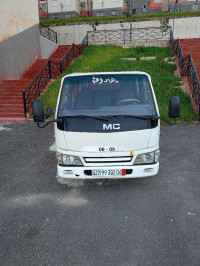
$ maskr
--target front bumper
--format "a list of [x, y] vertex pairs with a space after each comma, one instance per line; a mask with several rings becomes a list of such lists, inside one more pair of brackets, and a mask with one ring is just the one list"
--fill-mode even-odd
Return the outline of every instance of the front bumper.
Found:
[[[153, 176], [157, 174], [159, 169], [159, 163], [155, 163], [157, 164], [144, 165], [140, 165], [128, 166], [123, 165], [99, 167], [94, 166], [90, 167], [86, 166], [78, 167], [66, 167], [58, 165], [57, 166], [58, 176], [62, 178], [84, 179], [114, 179], [135, 178], [139, 178], [144, 177]], [[123, 169], [127, 170], [125, 175], [121, 176], [93, 176], [90, 174], [92, 169], [93, 170], [104, 169], [108, 169], [108, 168], [112, 170], [117, 169]]]

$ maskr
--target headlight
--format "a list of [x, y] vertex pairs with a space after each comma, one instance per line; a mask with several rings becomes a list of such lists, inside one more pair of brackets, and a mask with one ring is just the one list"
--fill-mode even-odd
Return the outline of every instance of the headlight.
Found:
[[155, 150], [157, 151], [147, 153], [141, 154], [138, 155], [135, 160], [134, 165], [152, 164], [157, 163], [159, 160], [160, 152], [159, 150]]
[[79, 157], [77, 156], [68, 155], [59, 153], [58, 151], [56, 154], [56, 155], [59, 165], [67, 166], [70, 165], [76, 166], [78, 165], [82, 165], [82, 163]]

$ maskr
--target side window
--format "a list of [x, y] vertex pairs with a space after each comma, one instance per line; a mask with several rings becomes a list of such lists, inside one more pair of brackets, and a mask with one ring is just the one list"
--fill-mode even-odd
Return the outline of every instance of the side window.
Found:
[[53, 0], [52, 2], [52, 6], [55, 7], [57, 6], [57, 0]]
[[66, 110], [71, 110], [73, 109], [73, 105], [74, 99], [73, 90], [72, 86], [71, 86], [68, 84], [64, 84], [63, 87], [61, 97], [60, 106], [59, 108], [61, 113]]

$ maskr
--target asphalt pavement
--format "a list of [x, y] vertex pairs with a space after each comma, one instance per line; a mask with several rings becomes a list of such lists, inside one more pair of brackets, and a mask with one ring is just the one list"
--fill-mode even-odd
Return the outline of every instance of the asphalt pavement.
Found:
[[154, 177], [139, 179], [76, 181], [61, 185], [56, 178], [56, 162], [54, 148], [54, 137], [53, 124], [41, 130], [31, 121], [26, 124], [0, 124], [0, 265], [34, 265], [105, 266], [109, 265], [118, 266], [150, 265], [155, 266], [183, 265], [188, 266], [200, 265], [200, 124], [162, 127], [160, 144], [161, 154], [159, 174]]

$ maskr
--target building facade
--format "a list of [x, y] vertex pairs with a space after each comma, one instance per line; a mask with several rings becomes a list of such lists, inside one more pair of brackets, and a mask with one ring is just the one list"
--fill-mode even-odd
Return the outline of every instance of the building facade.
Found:
[[0, 8], [1, 12], [0, 21], [1, 28], [0, 35], [0, 62], [0, 79], [18, 79], [23, 73], [35, 60], [41, 56], [40, 42], [39, 25], [38, 2], [34, 0], [14, 0], [0, 0]]
[[44, 18], [48, 18], [48, 0], [38, 0], [39, 17], [40, 19]]
[[177, 4], [176, 5], [176, 0], [149, 0], [149, 10], [158, 10], [164, 12], [174, 12], [175, 4], [176, 6], [176, 12], [191, 11], [196, 11], [200, 10], [200, 1], [196, 0], [179, 0]]
[[123, 13], [123, 5], [124, 1], [122, 0], [94, 0], [93, 3], [93, 15], [96, 16], [111, 16], [122, 15]]
[[75, 17], [79, 16], [80, 10], [80, 1], [76, 0], [48, 0], [48, 17], [51, 18], [68, 18]]
[[[48, 12], [48, 18], [67, 18], [81, 16], [113, 16], [132, 13], [133, 14], [144, 14], [166, 12], [173, 12], [174, 7], [176, 0], [39, 0], [40, 4], [40, 18], [47, 17], [46, 12]], [[199, 10], [199, 1], [183, 0], [179, 0], [176, 11], [192, 11]]]
[[[197, 1], [191, 0], [179, 0], [177, 5], [176, 6], [176, 12], [192, 11], [196, 11], [200, 10], [200, 1], [196, 0]], [[174, 12], [175, 4], [176, 0], [172, 0], [172, 1], [170, 5], [169, 10], [170, 12]]]

